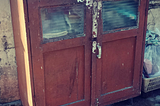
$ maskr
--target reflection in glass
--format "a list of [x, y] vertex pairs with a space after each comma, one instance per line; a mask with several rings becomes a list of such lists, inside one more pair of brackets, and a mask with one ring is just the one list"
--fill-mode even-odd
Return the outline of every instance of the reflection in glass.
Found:
[[103, 31], [107, 31], [115, 29], [128, 27], [137, 26], [138, 14], [138, 1], [136, 0], [124, 0], [122, 1], [103, 1], [102, 4], [102, 11], [103, 27]]
[[84, 36], [84, 6], [82, 5], [74, 5], [76, 6], [64, 7], [66, 6], [62, 7], [46, 8], [41, 8], [41, 17], [43, 33], [43, 41], [44, 43], [57, 41], [61, 40], [74, 38]]

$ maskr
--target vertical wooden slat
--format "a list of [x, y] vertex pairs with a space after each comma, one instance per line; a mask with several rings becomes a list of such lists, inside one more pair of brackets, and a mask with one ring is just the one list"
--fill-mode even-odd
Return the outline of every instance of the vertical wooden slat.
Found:
[[24, 106], [33, 106], [32, 97], [31, 81], [30, 76], [30, 68], [29, 57], [28, 53], [29, 53], [28, 49], [27, 40], [26, 32], [25, 21], [24, 12], [23, 1], [21, 0], [10, 0], [11, 6], [12, 21], [13, 25], [14, 39], [15, 42], [16, 56], [18, 75], [19, 86], [20, 94], [21, 99]]

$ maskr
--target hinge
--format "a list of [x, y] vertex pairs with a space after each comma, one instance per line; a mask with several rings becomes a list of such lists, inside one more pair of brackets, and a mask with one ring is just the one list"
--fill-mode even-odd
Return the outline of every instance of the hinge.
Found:
[[96, 99], [96, 106], [99, 106], [99, 101], [100, 100]]

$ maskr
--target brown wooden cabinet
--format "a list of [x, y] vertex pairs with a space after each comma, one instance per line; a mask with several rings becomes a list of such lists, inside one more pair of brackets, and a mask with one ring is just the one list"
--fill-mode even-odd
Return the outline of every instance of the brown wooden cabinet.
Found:
[[[28, 92], [21, 93], [27, 89], [20, 83], [25, 83], [30, 82], [30, 80], [25, 81], [21, 76], [18, 80], [23, 80], [19, 83], [20, 87], [22, 101], [26, 106], [32, 104], [38, 106], [67, 106], [65, 105], [74, 106], [103, 106], [139, 95], [141, 91], [141, 75], [145, 36], [146, 26], [146, 21], [148, 1], [146, 0], [121, 0], [117, 1], [97, 0], [85, 0], [87, 1], [79, 0], [23, 0], [23, 2], [16, 2], [11, 0], [11, 4], [13, 17], [13, 22], [15, 42], [21, 42], [21, 39], [17, 40], [16, 35], [20, 29], [16, 29], [15, 27], [21, 27], [14, 21], [17, 21], [15, 13], [23, 16], [25, 13], [25, 21], [19, 22], [26, 26], [27, 38], [26, 50], [28, 50], [29, 61], [28, 65], [30, 74], [31, 81], [30, 87], [32, 92], [32, 98], [26, 100]], [[21, 3], [24, 3], [24, 11], [18, 12], [12, 10], [20, 6]], [[18, 67], [26, 66], [19, 58], [17, 61], [24, 65]], [[18, 52], [24, 51], [23, 46]], [[25, 103], [30, 99], [30, 104]], [[22, 71], [26, 72], [26, 68]], [[19, 73], [20, 76], [24, 73]]]

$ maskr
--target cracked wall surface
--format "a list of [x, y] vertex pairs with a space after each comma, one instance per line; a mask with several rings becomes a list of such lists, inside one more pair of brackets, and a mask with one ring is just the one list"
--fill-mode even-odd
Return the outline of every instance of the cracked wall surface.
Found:
[[9, 0], [0, 0], [0, 103], [9, 102], [10, 102], [21, 99], [20, 98], [19, 95], [18, 82], [17, 73], [17, 69], [15, 57], [15, 50], [13, 34], [12, 25], [11, 17], [10, 2]]

